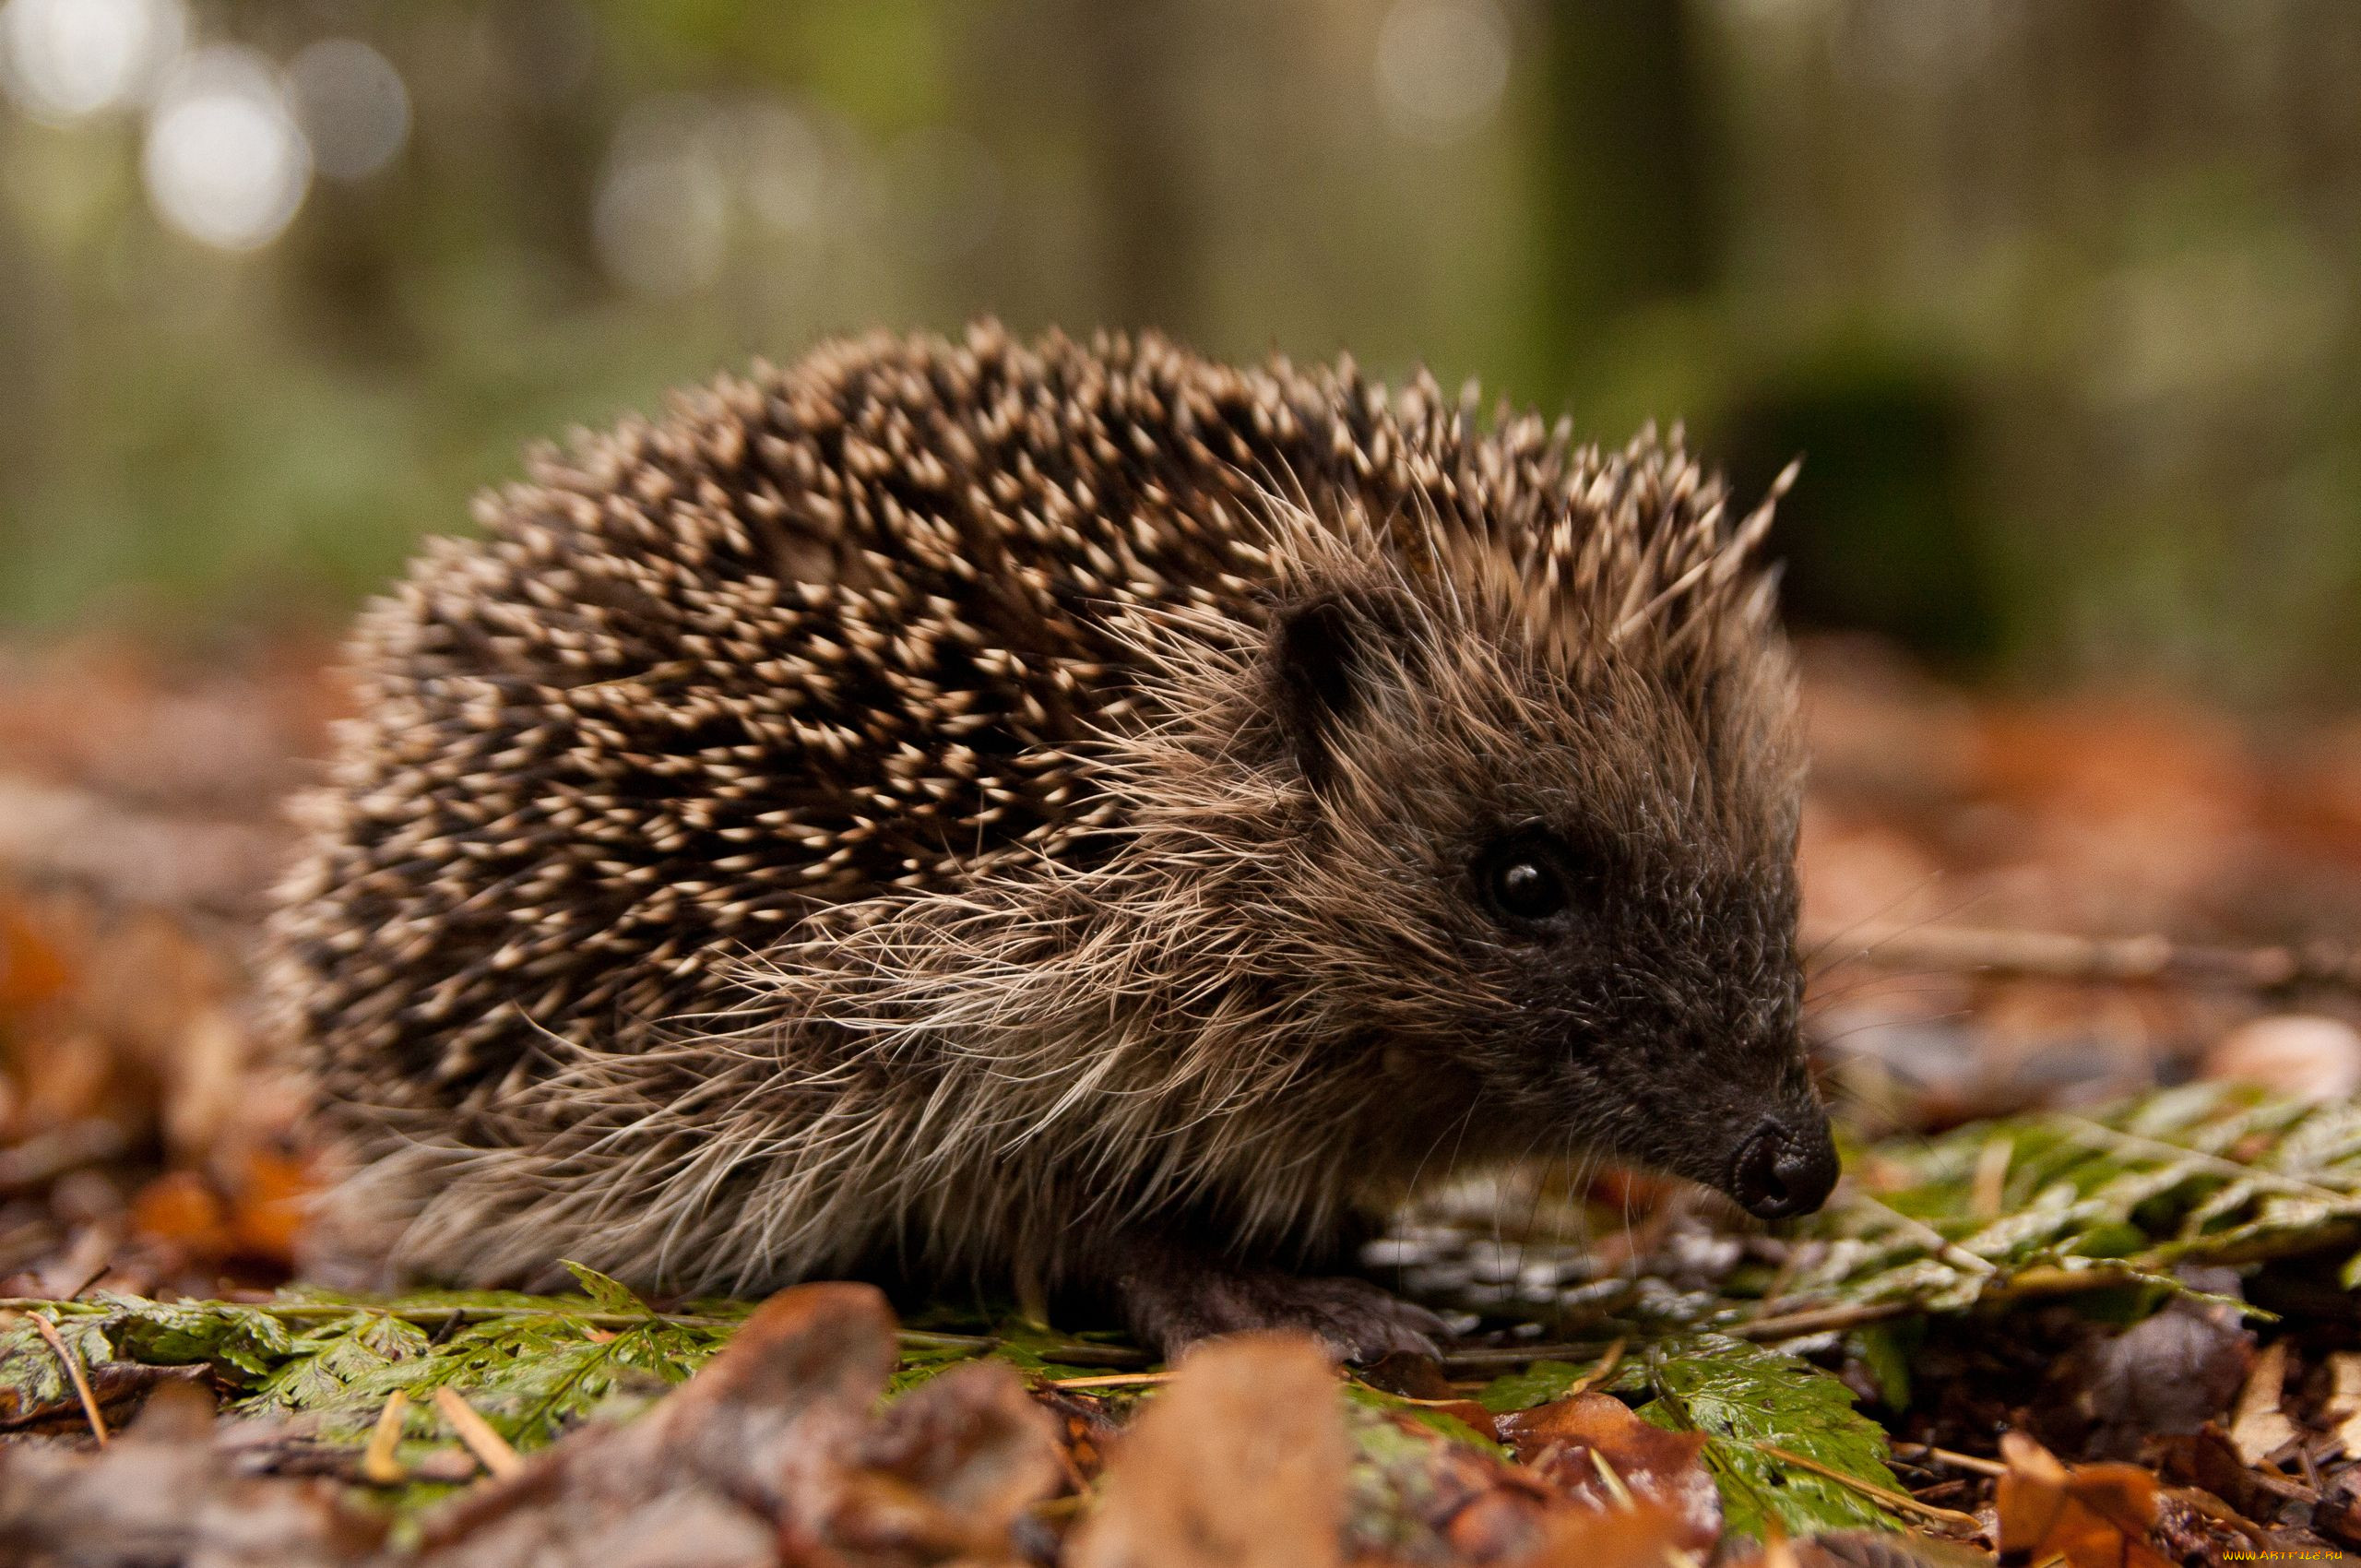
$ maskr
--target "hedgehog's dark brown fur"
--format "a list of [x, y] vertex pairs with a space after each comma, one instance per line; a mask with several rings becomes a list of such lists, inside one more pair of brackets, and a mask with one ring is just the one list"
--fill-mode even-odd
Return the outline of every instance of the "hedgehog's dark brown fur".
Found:
[[[1720, 484], [1652, 437], [1605, 457], [1526, 416], [1480, 429], [1423, 378], [1395, 396], [1353, 372], [1213, 366], [1155, 338], [1022, 345], [986, 327], [958, 341], [869, 338], [685, 398], [670, 416], [536, 456], [533, 479], [482, 505], [483, 541], [440, 541], [360, 626], [360, 696], [273, 932], [272, 988], [361, 1168], [335, 1201], [341, 1241], [407, 1271], [471, 1281], [531, 1280], [570, 1257], [652, 1289], [747, 1289], [885, 1260], [918, 1273], [997, 1271], [1109, 1290], [1152, 1337], [1291, 1317], [1362, 1350], [1417, 1335], [1351, 1292], [1249, 1271], [1316, 1252], [1347, 1216], [1468, 1161], [1586, 1147], [1751, 1192], [1741, 1144], [1766, 1116], [1786, 1129], [1746, 1147], [1825, 1191], [1825, 1132], [1796, 1048], [1793, 853], [1799, 773], [1790, 670], [1754, 552], [1769, 510], [1728, 519]], [[1575, 907], [1528, 931], [1484, 906], [1487, 856], [1541, 833]]]

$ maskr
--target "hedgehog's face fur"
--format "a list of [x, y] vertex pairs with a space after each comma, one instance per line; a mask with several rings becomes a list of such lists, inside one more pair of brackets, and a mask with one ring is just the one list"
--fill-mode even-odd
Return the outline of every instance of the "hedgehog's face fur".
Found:
[[1317, 805], [1305, 856], [1304, 918], [1322, 928], [1338, 958], [1332, 994], [1357, 999], [1410, 1074], [1464, 1082], [1469, 1119], [1494, 1122], [1489, 1137], [1604, 1153], [1699, 1180], [1773, 1216], [1818, 1207], [1834, 1176], [1834, 1158], [1798, 1043], [1794, 852], [1798, 785], [1786, 671], [1758, 649], [1718, 669], [1647, 656], [1603, 661], [1586, 675], [1550, 659], [1513, 624], [1398, 598], [1358, 604], [1348, 595], [1311, 600], [1281, 614], [1274, 642], [1275, 698]]
[[1827, 1121], [1809, 1077], [1799, 1036], [1795, 850], [1801, 781], [1792, 667], [1770, 616], [1769, 580], [1738, 564], [1702, 588], [1726, 597], [1704, 605], [1659, 604], [1615, 627], [1599, 621], [1596, 596], [1539, 592], [1517, 580], [1532, 561], [1445, 562], [1438, 571], [1398, 570], [1357, 552], [1306, 571], [1271, 614], [1259, 685], [1268, 723], [1245, 726], [1240, 749], [1262, 754], [1264, 778], [1290, 778], [1293, 807], [1260, 858], [1268, 869], [1250, 911], [1274, 975], [1344, 1048], [1370, 1089], [1368, 1159], [1432, 1172], [1480, 1156], [1597, 1155], [1695, 1179], [1768, 1218], [1809, 1211], [1825, 1199], [1837, 1170]]

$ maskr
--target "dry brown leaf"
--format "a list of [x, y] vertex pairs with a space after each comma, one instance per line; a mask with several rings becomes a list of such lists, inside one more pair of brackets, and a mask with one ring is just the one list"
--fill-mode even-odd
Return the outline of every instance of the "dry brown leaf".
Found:
[[1664, 1515], [1672, 1543], [1689, 1550], [1709, 1550], [1724, 1533], [1718, 1491], [1700, 1457], [1707, 1439], [1703, 1432], [1673, 1432], [1641, 1420], [1620, 1399], [1589, 1391], [1501, 1418], [1500, 1435], [1520, 1459], [1573, 1501], [1592, 1510], [1621, 1509], [1635, 1502], [1653, 1505]]
[[68, 992], [74, 981], [73, 969], [63, 949], [27, 912], [8, 902], [0, 902], [0, 1019], [15, 1022], [53, 1004]]
[[1794, 1550], [1796, 1568], [1988, 1568], [1995, 1562], [1991, 1554], [1963, 1543], [1907, 1531], [1847, 1530], [1822, 1532], [1797, 1543]]
[[2323, 1419], [2334, 1423], [2332, 1430], [2345, 1457], [2361, 1459], [2361, 1352], [2331, 1352], [2327, 1358], [2331, 1385], [2322, 1411]]
[[2224, 1036], [2206, 1053], [2201, 1073], [2207, 1078], [2253, 1085], [2292, 1098], [2320, 1101], [2345, 1100], [2361, 1092], [2361, 1033], [2341, 1019], [2313, 1015], [2276, 1014], [2252, 1020]]
[[2282, 1410], [2287, 1361], [2287, 1346], [2284, 1340], [2274, 1342], [2258, 1356], [2242, 1388], [2228, 1432], [2242, 1459], [2249, 1465], [2258, 1465], [2287, 1443], [2300, 1436], [2299, 1431]]
[[1013, 1562], [1013, 1527], [1023, 1510], [1055, 1486], [1061, 1473], [1050, 1419], [1030, 1404], [1013, 1369], [995, 1364], [959, 1368], [896, 1401], [881, 1420], [875, 1408], [896, 1360], [895, 1324], [881, 1294], [868, 1286], [823, 1283], [787, 1290], [759, 1308], [707, 1367], [636, 1422], [587, 1426], [523, 1462], [513, 1474], [465, 1495], [428, 1522], [422, 1563], [432, 1568], [504, 1568], [524, 1562], [645, 1562], [672, 1568], [736, 1568], [789, 1560], [872, 1564]]
[[426, 1523], [422, 1561], [438, 1568], [505, 1568], [516, 1562], [590, 1557], [599, 1542], [649, 1534], [652, 1517], [698, 1520], [699, 1540], [710, 1538], [720, 1555], [684, 1556], [682, 1562], [728, 1564], [744, 1532], [718, 1522], [734, 1512], [760, 1526], [795, 1529], [809, 1538], [837, 1503], [843, 1459], [860, 1441], [895, 1359], [894, 1322], [880, 1293], [866, 1286], [831, 1283], [784, 1291], [755, 1311], [721, 1355], [645, 1417], [623, 1427], [587, 1427], [526, 1460], [515, 1474], [466, 1493]]
[[102, 1454], [23, 1444], [0, 1451], [0, 1562], [118, 1566], [154, 1563], [238, 1564], [242, 1568], [319, 1568], [371, 1559], [383, 1536], [384, 1525], [346, 1507], [329, 1482], [243, 1476], [213, 1427], [210, 1397], [184, 1381], [157, 1386], [139, 1420]]
[[2224, 1414], [2244, 1383], [2253, 1359], [2253, 1336], [2242, 1327], [2234, 1305], [2178, 1299], [2127, 1330], [2089, 1348], [2074, 1402], [2098, 1424], [2086, 1452], [2101, 1457], [2134, 1457], [2151, 1436], [2188, 1434]]
[[225, 1204], [200, 1174], [190, 1170], [165, 1172], [144, 1185], [132, 1200], [131, 1218], [134, 1229], [142, 1236], [172, 1245], [188, 1256], [211, 1259], [226, 1256], [235, 1244]]
[[1029, 1397], [1013, 1370], [997, 1362], [973, 1362], [949, 1371], [895, 1400], [851, 1459], [840, 1500], [827, 1524], [827, 1536], [841, 1545], [870, 1553], [894, 1552], [922, 1561], [994, 1562], [1010, 1556], [1012, 1530], [1023, 1511], [1056, 1490], [1062, 1477], [1053, 1420]]
[[1106, 1476], [1100, 1506], [1076, 1535], [1068, 1560], [1078, 1568], [1318, 1568], [1337, 1562], [1349, 1450], [1329, 1360], [1311, 1340], [1302, 1336], [1249, 1336], [1212, 1344], [1192, 1355], [1127, 1434]]
[[267, 1149], [248, 1150], [238, 1162], [228, 1219], [239, 1253], [250, 1257], [291, 1264], [304, 1226], [315, 1183], [311, 1167], [302, 1159]]
[[2106, 1463], [2070, 1467], [2031, 1438], [2010, 1431], [2000, 1437], [2001, 1455], [2009, 1468], [1998, 1482], [1996, 1496], [2001, 1557], [2036, 1562], [2061, 1557], [2070, 1568], [2170, 1568], [2171, 1562], [2150, 1539], [2155, 1518], [2157, 1484], [2152, 1473], [2130, 1464]]
[[1553, 1510], [1544, 1520], [1542, 1543], [1517, 1560], [1518, 1568], [1670, 1568], [1683, 1560], [1673, 1553], [1681, 1549], [1689, 1527], [1668, 1510], [1643, 1502], [1628, 1508]]

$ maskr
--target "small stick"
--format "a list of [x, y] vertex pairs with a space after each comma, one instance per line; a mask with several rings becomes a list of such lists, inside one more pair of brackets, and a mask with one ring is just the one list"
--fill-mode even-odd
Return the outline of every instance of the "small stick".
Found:
[[30, 1317], [35, 1328], [53, 1348], [64, 1365], [98, 1445], [103, 1449], [110, 1443], [110, 1434], [79, 1359], [47, 1318], [38, 1313], [30, 1313]]
[[[2172, 980], [2273, 992], [2309, 985], [2361, 992], [2361, 952], [2328, 944], [2241, 948], [2177, 943], [2160, 934], [2105, 937], [2026, 930], [1894, 924], [1807, 932], [1804, 943], [1888, 968], [1974, 971], [2002, 978], [2048, 979], [2095, 983], [2133, 983]], [[1837, 954], [1822, 952], [1822, 967]]]
[[1980, 1221], [1995, 1220], [2001, 1212], [2005, 1196], [2007, 1178], [2013, 1157], [2014, 1141], [2004, 1134], [1994, 1134], [1980, 1147], [1972, 1180], [1970, 1213]]
[[1519, 1346], [1477, 1346], [1458, 1349], [1446, 1349], [1442, 1360], [1445, 1370], [1477, 1372], [1490, 1368], [1519, 1368], [1539, 1360], [1574, 1360], [1589, 1359], [1601, 1353], [1596, 1344], [1559, 1343]]
[[1912, 1298], [1896, 1298], [1873, 1302], [1810, 1308], [1732, 1324], [1720, 1330], [1735, 1337], [1755, 1341], [1775, 1341], [1863, 1325], [1925, 1311], [1924, 1304]]
[[1928, 1444], [1898, 1443], [1893, 1446], [1898, 1454], [1906, 1450], [1951, 1467], [1990, 1477], [1999, 1477], [2007, 1474], [2007, 1466], [2000, 1462], [1971, 1455]]
[[1756, 1450], [1786, 1463], [1815, 1474], [1894, 1507], [1949, 1523], [1979, 1528], [1978, 1521], [1971, 1515], [1929, 1504], [1909, 1494], [1859, 1479], [1808, 1457], [1770, 1443], [1757, 1442]]
[[516, 1472], [525, 1463], [511, 1444], [503, 1437], [453, 1389], [446, 1385], [435, 1389], [435, 1405], [454, 1429], [460, 1441], [494, 1478], [504, 1478]]
[[1864, 1194], [1858, 1197], [1859, 1202], [1880, 1212], [1904, 1232], [1926, 1246], [1944, 1262], [1967, 1273], [1988, 1277], [1999, 1272], [1993, 1262], [1968, 1252], [1944, 1236], [1933, 1227], [1894, 1209], [1881, 1201]]
[[409, 1402], [407, 1394], [398, 1389], [390, 1394], [375, 1423], [358, 1466], [361, 1478], [373, 1484], [386, 1486], [397, 1485], [407, 1479], [408, 1472], [396, 1455]]
[[1061, 1389], [1084, 1389], [1158, 1385], [1169, 1381], [1173, 1374], [1169, 1372], [1127, 1372], [1048, 1380], [1050, 1386]]
[[1623, 1512], [1637, 1512], [1637, 1503], [1622, 1479], [1603, 1452], [1594, 1448], [1589, 1450], [1589, 1456], [1592, 1464], [1616, 1505]]
[[1619, 1337], [1611, 1343], [1594, 1366], [1569, 1387], [1564, 1397], [1570, 1397], [1602, 1385], [1614, 1372], [1624, 1354], [1628, 1342], [1625, 1337]]

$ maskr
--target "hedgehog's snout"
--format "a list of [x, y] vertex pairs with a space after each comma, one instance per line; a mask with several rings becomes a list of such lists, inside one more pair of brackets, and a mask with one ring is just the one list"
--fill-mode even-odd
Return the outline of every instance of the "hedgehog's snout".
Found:
[[1738, 1147], [1726, 1188], [1747, 1211], [1768, 1220], [1815, 1212], [1827, 1200], [1838, 1176], [1839, 1161], [1826, 1117], [1815, 1108], [1807, 1114], [1766, 1118]]

